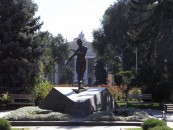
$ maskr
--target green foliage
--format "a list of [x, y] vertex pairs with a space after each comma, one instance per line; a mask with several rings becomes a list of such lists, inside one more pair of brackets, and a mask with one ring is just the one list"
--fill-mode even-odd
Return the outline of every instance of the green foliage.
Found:
[[141, 94], [142, 93], [140, 88], [135, 87], [131, 88], [128, 92], [128, 94]]
[[4, 94], [0, 94], [0, 107], [7, 104], [10, 100], [10, 95], [9, 97], [8, 93], [2, 93]]
[[107, 83], [107, 73], [105, 67], [105, 63], [103, 59], [101, 59], [97, 61], [95, 68], [95, 72], [96, 82], [95, 83], [96, 85], [105, 84]]
[[41, 60], [46, 47], [46, 41], [45, 36], [46, 38], [47, 33], [43, 32], [38, 32], [42, 25], [42, 23], [39, 23], [39, 17], [35, 18], [35, 11], [37, 11], [37, 5], [31, 0], [1, 0], [0, 3], [0, 59], [0, 85], [7, 88], [11, 92], [24, 92], [29, 87], [35, 87], [30, 82], [34, 83], [34, 78], [41, 74], [40, 71]]
[[128, 21], [129, 20], [130, 20], [128, 15], [129, 7], [130, 4], [129, 4], [128, 0], [119, 0], [112, 5], [105, 11], [102, 22], [102, 26], [97, 30], [94, 31], [93, 34], [94, 39], [92, 45], [93, 43], [93, 47], [97, 55], [97, 57], [104, 57], [105, 61], [110, 64], [110, 62], [119, 67], [118, 69], [122, 69], [127, 70], [131, 69], [135, 64], [134, 62], [135, 58], [133, 47], [134, 46], [129, 46], [129, 44], [126, 39], [129, 26]]
[[[137, 48], [138, 54], [137, 52], [138, 68], [137, 77], [135, 81], [141, 86], [144, 93], [152, 93], [154, 101], [166, 101], [170, 100], [171, 94], [173, 90], [171, 86], [173, 86], [173, 74], [172, 76], [173, 70], [172, 66], [173, 60], [173, 52], [172, 54], [173, 46], [172, 42], [173, 40], [173, 32], [172, 30], [173, 26], [172, 22], [173, 16], [173, 1], [169, 0], [159, 0], [149, 1], [133, 0], [129, 1], [125, 0], [119, 0], [108, 8], [105, 12], [102, 22], [102, 27], [94, 31], [93, 34], [94, 40], [92, 44], [98, 57], [103, 57], [107, 63], [112, 63], [112, 66], [116, 66], [116, 68], [121, 65], [123, 70], [132, 70], [135, 64], [135, 48]], [[124, 81], [128, 84], [131, 82], [126, 76], [122, 77], [119, 75], [115, 75], [117, 85], [121, 85]], [[116, 73], [115, 71], [112, 72]]]
[[143, 2], [139, 0], [131, 0], [131, 14], [133, 17], [130, 24], [131, 26], [129, 35], [131, 44], [136, 45], [138, 49], [138, 63], [139, 70], [138, 73], [138, 82], [142, 85], [143, 91], [152, 93], [155, 101], [164, 101], [169, 100], [172, 90], [171, 86], [173, 85], [172, 76], [173, 71], [172, 64], [173, 61], [171, 57], [173, 56], [172, 52], [173, 46], [172, 42], [173, 38], [172, 36], [173, 34], [172, 28], [173, 26], [171, 23], [173, 16], [173, 1], [161, 0], [149, 1]]
[[0, 101], [9, 101], [10, 99], [9, 95], [7, 94], [9, 93], [3, 93], [5, 94], [1, 94], [0, 97]]
[[50, 91], [53, 87], [48, 81], [43, 81], [45, 82], [40, 83], [38, 87], [36, 89], [36, 98], [37, 96], [36, 103], [37, 105], [41, 104], [46, 97], [49, 93]]
[[132, 79], [134, 79], [134, 72], [132, 71], [120, 71], [117, 73], [116, 74], [114, 78], [115, 83], [119, 86], [122, 84], [130, 85], [128, 84], [130, 84]]
[[0, 130], [11, 130], [11, 126], [9, 122], [8, 121], [8, 120], [2, 118], [1, 120], [0, 118]]
[[62, 84], [72, 84], [73, 82], [73, 75], [74, 77], [73, 71], [69, 68], [63, 68], [62, 74], [59, 80], [59, 83]]
[[121, 86], [112, 86], [104, 85], [100, 85], [103, 87], [107, 87], [107, 88], [113, 97], [116, 101], [123, 101], [125, 98], [125, 87]]
[[147, 120], [143, 122], [142, 126], [143, 130], [150, 130], [148, 129], [153, 128], [157, 126], [166, 126], [166, 123], [162, 120], [155, 119], [153, 118], [149, 118], [151, 119], [147, 119]]
[[98, 57], [100, 57], [98, 56], [104, 57], [106, 50], [105, 52], [106, 48], [105, 50], [106, 44], [103, 44], [107, 41], [106, 40], [104, 36], [104, 32], [100, 29], [96, 30], [93, 32], [93, 34], [94, 40], [92, 44], [95, 52]]
[[69, 52], [68, 48], [69, 46], [67, 40], [65, 40], [61, 34], [56, 35], [58, 36], [52, 37], [52, 38], [50, 42], [50, 46], [52, 51], [52, 55], [55, 62], [59, 64], [64, 64], [65, 60], [68, 58]]
[[45, 76], [49, 75], [53, 75], [53, 74], [55, 70], [55, 65], [57, 64], [61, 66], [64, 65], [65, 61], [65, 59], [67, 59], [68, 58], [69, 50], [68, 51], [69, 43], [68, 44], [67, 40], [64, 39], [61, 34], [59, 34], [56, 36], [54, 36], [50, 33], [48, 33], [48, 45], [44, 54], [44, 58], [43, 56], [42, 61], [44, 65], [44, 72]]
[[148, 130], [173, 130], [173, 129], [167, 126], [157, 126], [155, 127], [154, 127]]

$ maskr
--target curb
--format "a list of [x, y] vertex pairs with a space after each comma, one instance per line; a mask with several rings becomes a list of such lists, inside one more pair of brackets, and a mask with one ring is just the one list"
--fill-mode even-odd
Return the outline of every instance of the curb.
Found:
[[75, 122], [67, 121], [9, 121], [12, 126], [141, 126], [142, 122], [132, 122], [116, 121], [82, 121], [84, 122], [80, 121]]

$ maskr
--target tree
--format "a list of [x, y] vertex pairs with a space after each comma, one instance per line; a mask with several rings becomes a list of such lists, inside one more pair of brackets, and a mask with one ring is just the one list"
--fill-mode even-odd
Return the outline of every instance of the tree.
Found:
[[61, 34], [56, 35], [58, 36], [52, 38], [50, 48], [51, 46], [52, 51], [52, 55], [54, 60], [55, 61], [59, 64], [64, 64], [66, 59], [68, 58], [69, 52], [68, 47], [69, 49], [69, 44], [67, 40], [65, 40]]
[[57, 64], [64, 65], [66, 59], [68, 58], [69, 52], [68, 47], [69, 49], [69, 44], [67, 40], [65, 40], [61, 34], [59, 34], [56, 36], [54, 36], [50, 33], [49, 32], [48, 39], [48, 45], [44, 54], [44, 58], [43, 61], [44, 65], [45, 75], [53, 73], [54, 69], [55, 63]]
[[64, 83], [72, 84], [73, 82], [73, 75], [74, 77], [73, 71], [69, 68], [63, 68], [61, 78], [60, 76], [59, 83], [62, 84], [66, 84]]
[[46, 37], [47, 33], [43, 32], [38, 32], [42, 25], [42, 23], [39, 23], [39, 17], [35, 18], [34, 16], [37, 9], [37, 5], [30, 0], [1, 0], [0, 3], [0, 86], [8, 88], [9, 91], [25, 91], [35, 86], [37, 82], [38, 77], [40, 77], [41, 67], [42, 63], [41, 61], [46, 45]]
[[96, 63], [95, 70], [95, 74], [96, 80], [95, 84], [98, 85], [103, 84], [107, 84], [107, 73], [105, 68], [105, 64], [103, 59], [99, 59]]
[[[172, 74], [173, 70], [171, 66], [172, 66], [173, 60], [170, 58], [173, 54], [172, 55], [173, 43], [172, 45], [173, 25], [172, 21], [173, 19], [173, 2], [169, 0], [151, 0], [153, 1], [145, 0], [131, 0], [132, 2], [131, 10], [134, 17], [131, 23], [131, 28], [129, 32], [129, 42], [136, 45], [140, 53], [138, 53], [139, 64], [138, 79], [140, 82], [144, 92], [148, 92], [152, 93], [156, 100], [169, 100], [171, 87], [173, 83], [171, 80], [173, 75]], [[139, 17], [134, 18], [138, 15]]]
[[97, 57], [104, 57], [105, 61], [106, 59], [107, 64], [109, 64], [111, 68], [116, 68], [117, 65], [114, 64], [120, 64], [119, 67], [119, 69], [128, 70], [135, 66], [135, 56], [134, 47], [129, 44], [126, 37], [127, 37], [127, 33], [129, 28], [128, 19], [129, 21], [129, 16], [128, 14], [130, 5], [128, 1], [129, 0], [118, 0], [117, 2], [112, 5], [105, 11], [102, 22], [102, 27], [97, 30], [96, 29], [93, 33], [94, 40], [92, 44], [97, 55]]

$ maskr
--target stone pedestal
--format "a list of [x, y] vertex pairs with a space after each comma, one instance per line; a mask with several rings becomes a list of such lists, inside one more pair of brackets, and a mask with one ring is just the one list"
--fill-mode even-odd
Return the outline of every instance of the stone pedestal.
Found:
[[55, 111], [70, 114], [76, 117], [83, 117], [87, 116], [92, 113], [98, 111], [105, 111], [112, 110], [114, 107], [113, 100], [111, 95], [107, 89], [108, 88], [98, 87], [94, 87], [86, 88], [85, 90], [81, 90], [78, 94], [77, 91], [77, 87], [54, 87], [47, 96], [42, 105], [40, 106], [41, 108]]

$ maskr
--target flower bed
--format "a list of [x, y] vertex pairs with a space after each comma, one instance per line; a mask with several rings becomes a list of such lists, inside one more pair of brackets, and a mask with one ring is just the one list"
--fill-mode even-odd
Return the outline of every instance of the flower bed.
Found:
[[[22, 107], [12, 112], [4, 118], [10, 121], [48, 121], [67, 121], [73, 119], [75, 118], [68, 114], [58, 113], [60, 112], [54, 112], [50, 110], [41, 109], [38, 107]], [[100, 111], [102, 112], [97, 112], [86, 117], [84, 120], [89, 121], [137, 121], [141, 122], [149, 118], [154, 118], [147, 113], [139, 109], [129, 108], [121, 109], [119, 109], [113, 112], [108, 112]]]
[[147, 113], [139, 109], [129, 108], [124, 108], [126, 109], [122, 108], [124, 109], [119, 109], [115, 111], [113, 112], [115, 113], [109, 112], [96, 112], [95, 114], [89, 115], [86, 119], [86, 120], [91, 121], [99, 121], [97, 120], [102, 121], [129, 121], [142, 122], [147, 119], [151, 118], [155, 118], [152, 116], [151, 116]]
[[21, 108], [20, 108], [12, 112], [5, 117], [5, 119], [8, 119], [10, 121], [32, 121], [30, 120], [35, 121], [46, 121], [44, 120], [49, 121], [49, 120], [52, 121], [63, 121], [68, 120], [72, 118], [73, 117], [67, 114], [63, 114], [58, 112], [54, 112], [50, 110], [47, 110], [41, 109], [38, 107], [23, 107]]

